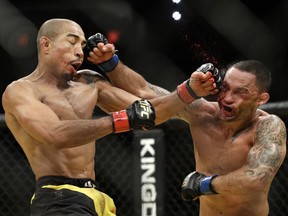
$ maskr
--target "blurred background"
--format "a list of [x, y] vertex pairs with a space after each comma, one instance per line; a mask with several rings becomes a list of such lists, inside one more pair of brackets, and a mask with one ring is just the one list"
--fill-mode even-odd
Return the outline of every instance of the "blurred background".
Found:
[[2, 93], [7, 84], [16, 79], [32, 72], [37, 65], [36, 44], [35, 40], [38, 29], [43, 22], [50, 18], [69, 18], [79, 23], [85, 32], [86, 38], [98, 32], [105, 34], [110, 42], [114, 43], [119, 51], [119, 56], [122, 61], [140, 73], [150, 82], [172, 90], [181, 82], [187, 78], [197, 68], [204, 63], [211, 62], [221, 68], [232, 62], [243, 59], [258, 59], [267, 65], [273, 74], [273, 84], [271, 90], [271, 101], [285, 101], [288, 97], [284, 94], [288, 91], [286, 66], [288, 58], [287, 50], [288, 36], [288, 0], [251, 1], [247, 0], [143, 0], [87, 0], [79, 1], [49, 0], [36, 1], [0, 0], [0, 53], [2, 66], [0, 84]]
[[[287, 76], [288, 44], [288, 0], [282, 0], [181, 0], [81, 0], [48, 0], [36, 1], [0, 0], [0, 48], [1, 66], [0, 91], [1, 95], [9, 83], [32, 72], [37, 65], [36, 38], [37, 32], [42, 23], [51, 18], [66, 18], [74, 20], [82, 26], [87, 38], [98, 32], [102, 32], [119, 51], [118, 55], [123, 62], [141, 74], [150, 82], [173, 91], [178, 84], [184, 81], [203, 63], [211, 62], [221, 69], [232, 62], [244, 59], [256, 59], [262, 61], [271, 70], [273, 79], [267, 111], [278, 114], [285, 122], [287, 127], [288, 119], [288, 80]], [[156, 160], [157, 191], [157, 216], [198, 216], [198, 202], [184, 203], [179, 193], [183, 179], [194, 167], [192, 139], [187, 125], [179, 120], [171, 119], [147, 135], [161, 138], [158, 151], [162, 157]], [[118, 210], [118, 215], [133, 216], [142, 215], [137, 211], [141, 195], [138, 190], [139, 170], [131, 168], [132, 163], [134, 168], [139, 162], [135, 148], [135, 131], [115, 135], [113, 134], [97, 141], [97, 155], [96, 159], [97, 180], [101, 189], [113, 198]], [[29, 216], [29, 202], [34, 190], [34, 176], [24, 154], [6, 126], [3, 116], [2, 103], [0, 109], [0, 171], [5, 178], [0, 178], [0, 216]], [[287, 181], [288, 163], [287, 156], [272, 185], [270, 196], [270, 216], [288, 216], [288, 202]]]

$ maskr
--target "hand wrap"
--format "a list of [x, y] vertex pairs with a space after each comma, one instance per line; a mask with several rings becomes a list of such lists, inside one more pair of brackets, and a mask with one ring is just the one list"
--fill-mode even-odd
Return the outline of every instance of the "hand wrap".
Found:
[[151, 103], [147, 100], [137, 100], [125, 110], [109, 113], [112, 118], [113, 125], [113, 129], [114, 133], [126, 132], [132, 129], [153, 129], [155, 125], [155, 113], [154, 108]]
[[[96, 47], [97, 47], [98, 43], [104, 43], [104, 45], [108, 43], [108, 41], [104, 35], [100, 33], [96, 33], [96, 34], [91, 36], [87, 39], [87, 43], [83, 50], [85, 56], [89, 56], [89, 52], [94, 50], [92, 49]], [[119, 60], [117, 55], [115, 53], [112, 58], [108, 60], [97, 65], [102, 71], [106, 73], [111, 71], [115, 69], [118, 64]]]
[[195, 171], [185, 177], [184, 182], [183, 180], [182, 186], [181, 193], [183, 200], [187, 201], [191, 201], [197, 198], [201, 195], [208, 195], [217, 194], [217, 192], [213, 189], [212, 184], [213, 179], [218, 175], [208, 176]]

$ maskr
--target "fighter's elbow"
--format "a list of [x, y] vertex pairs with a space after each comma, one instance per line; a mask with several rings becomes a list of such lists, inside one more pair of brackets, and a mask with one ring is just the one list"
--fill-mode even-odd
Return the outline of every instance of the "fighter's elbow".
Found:
[[69, 130], [65, 130], [65, 127], [57, 125], [58, 126], [53, 125], [55, 126], [51, 126], [44, 131], [43, 130], [42, 137], [42, 143], [46, 145], [48, 145], [56, 149], [60, 149], [67, 148], [68, 145], [72, 143], [69, 142], [69, 137], [70, 137], [67, 131]]
[[267, 185], [271, 184], [272, 178], [273, 180], [273, 175], [265, 173], [258, 173], [257, 175], [249, 176], [251, 177], [247, 178], [247, 182], [246, 183], [247, 189], [249, 189], [249, 191], [260, 191], [266, 188], [267, 186]]
[[52, 132], [51, 133], [47, 132], [45, 136], [44, 135], [43, 140], [42, 142], [47, 145], [50, 145], [52, 148], [52, 146], [57, 149], [65, 148], [65, 147], [67, 144], [67, 140], [64, 135], [64, 134]]

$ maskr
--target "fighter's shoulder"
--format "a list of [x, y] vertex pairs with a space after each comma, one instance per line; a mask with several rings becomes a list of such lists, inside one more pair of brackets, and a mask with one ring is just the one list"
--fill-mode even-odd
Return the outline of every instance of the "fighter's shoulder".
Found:
[[33, 86], [30, 81], [23, 79], [18, 79], [20, 80], [16, 80], [7, 85], [3, 93], [2, 98], [2, 102], [4, 109], [9, 107], [10, 106], [14, 106], [18, 101], [22, 100], [29, 95], [33, 95], [35, 92]]
[[262, 110], [257, 110], [262, 114], [260, 114], [258, 123], [257, 125], [258, 129], [261, 129], [266, 131], [270, 130], [271, 132], [275, 132], [286, 131], [286, 127], [285, 124], [282, 119], [278, 116], [274, 114], [270, 114]]
[[195, 123], [196, 125], [198, 120], [201, 121], [204, 119], [210, 118], [214, 118], [215, 117], [217, 112], [219, 109], [217, 102], [209, 102], [203, 98], [201, 98], [194, 101], [190, 104], [185, 107], [183, 111], [178, 114], [178, 116], [191, 124]]
[[88, 69], [77, 70], [77, 75], [75, 76], [73, 81], [76, 81], [83, 82], [83, 81], [87, 83], [94, 83], [101, 80], [109, 82], [108, 81], [102, 74], [96, 71]]
[[31, 91], [33, 90], [33, 86], [30, 81], [23, 79], [20, 79], [16, 80], [7, 85], [6, 87], [3, 95], [12, 94], [16, 94], [27, 93], [27, 91]]
[[259, 112], [259, 118], [261, 123], [261, 121], [274, 122], [278, 122], [278, 121], [282, 122], [282, 119], [278, 116], [274, 114], [271, 114], [263, 110], [259, 109], [256, 111]]
[[205, 98], [201, 98], [194, 101], [190, 104], [189, 103], [189, 108], [193, 111], [201, 112], [202, 111], [206, 113], [210, 113], [214, 114], [219, 110], [218, 103], [216, 102], [210, 102], [204, 99]]

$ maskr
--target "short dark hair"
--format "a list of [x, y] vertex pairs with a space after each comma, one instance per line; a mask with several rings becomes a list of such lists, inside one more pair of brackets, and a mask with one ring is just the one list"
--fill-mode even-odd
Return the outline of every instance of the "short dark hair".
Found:
[[227, 70], [228, 70], [233, 67], [241, 71], [253, 74], [256, 76], [256, 84], [260, 91], [261, 92], [268, 92], [270, 89], [271, 83], [272, 77], [271, 79], [271, 74], [269, 70], [264, 64], [257, 60], [241, 60], [243, 61], [239, 61], [230, 65]]

